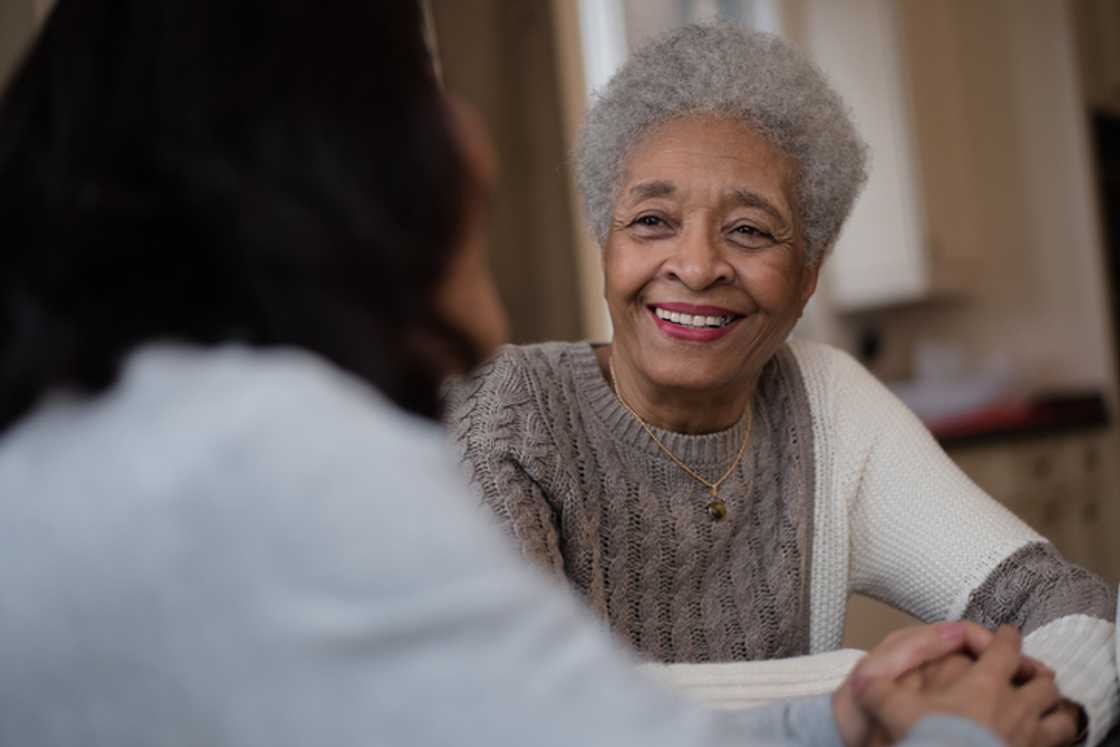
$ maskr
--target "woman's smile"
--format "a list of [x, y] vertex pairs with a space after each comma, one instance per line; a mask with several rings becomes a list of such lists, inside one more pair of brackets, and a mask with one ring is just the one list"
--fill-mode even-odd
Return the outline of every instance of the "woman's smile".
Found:
[[647, 305], [647, 309], [657, 327], [666, 335], [672, 338], [690, 342], [707, 343], [720, 339], [732, 331], [742, 316], [727, 309], [715, 306], [699, 305], [672, 302]]

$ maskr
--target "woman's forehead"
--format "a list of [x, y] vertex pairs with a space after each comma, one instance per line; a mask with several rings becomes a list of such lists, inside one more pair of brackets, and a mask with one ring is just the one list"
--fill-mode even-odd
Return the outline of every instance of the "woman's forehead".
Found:
[[676, 199], [713, 199], [755, 207], [767, 202], [788, 215], [796, 171], [794, 160], [749, 126], [737, 121], [705, 116], [671, 121], [660, 126], [642, 138], [629, 153], [623, 165], [619, 202], [627, 203], [658, 197]]

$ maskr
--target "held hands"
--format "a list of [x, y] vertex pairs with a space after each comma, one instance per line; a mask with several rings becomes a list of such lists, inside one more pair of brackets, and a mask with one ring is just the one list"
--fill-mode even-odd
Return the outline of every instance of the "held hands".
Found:
[[833, 696], [833, 710], [841, 737], [848, 747], [868, 744], [876, 725], [874, 714], [864, 709], [856, 696], [873, 680], [880, 678], [892, 681], [953, 653], [965, 652], [975, 656], [982, 652], [992, 640], [992, 634], [981, 626], [967, 622], [913, 626], [895, 631], [887, 636], [860, 661]]
[[1013, 628], [1003, 627], [995, 635], [976, 624], [961, 622], [909, 628], [893, 633], [865, 657], [833, 696], [833, 709], [842, 738], [847, 746], [888, 743], [903, 738], [920, 719], [931, 714], [955, 715], [971, 719], [1003, 739], [1007, 744], [1047, 747], [1070, 743], [1077, 733], [1078, 706], [1063, 702], [1053, 680], [1053, 672], [1037, 661], [1021, 655], [1019, 633]]

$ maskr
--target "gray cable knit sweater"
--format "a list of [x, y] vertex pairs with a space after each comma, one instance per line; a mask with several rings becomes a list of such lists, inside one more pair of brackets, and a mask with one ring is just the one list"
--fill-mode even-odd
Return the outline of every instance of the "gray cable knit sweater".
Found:
[[[481, 374], [452, 392], [452, 425], [480, 491], [534, 561], [570, 578], [591, 605], [639, 650], [660, 661], [716, 661], [789, 657], [809, 653], [809, 583], [812, 528], [812, 440], [798, 369], [787, 352], [782, 352], [761, 378], [754, 406], [751, 449], [719, 491], [728, 508], [728, 518], [718, 523], [708, 516], [709, 491], [669, 461], [620, 403], [604, 379], [589, 345], [513, 348]], [[705, 475], [717, 477], [736, 456], [742, 430], [738, 425], [724, 432], [699, 437], [659, 431], [667, 448]]]

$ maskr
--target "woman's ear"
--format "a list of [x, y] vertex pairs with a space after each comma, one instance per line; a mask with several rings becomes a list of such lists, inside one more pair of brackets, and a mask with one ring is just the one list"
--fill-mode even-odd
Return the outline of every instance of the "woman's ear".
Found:
[[461, 192], [463, 216], [453, 255], [445, 270], [445, 275], [435, 294], [435, 302], [441, 316], [469, 338], [483, 358], [489, 357], [508, 337], [508, 322], [487, 259], [487, 200], [496, 178], [496, 156], [482, 121], [474, 109], [462, 100], [448, 96], [448, 106], [452, 127], [462, 153], [467, 173]]
[[495, 185], [498, 167], [496, 152], [480, 114], [472, 105], [454, 94], [447, 94], [446, 98], [453, 132], [460, 147], [472, 181], [481, 193], [489, 193]]

